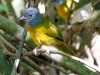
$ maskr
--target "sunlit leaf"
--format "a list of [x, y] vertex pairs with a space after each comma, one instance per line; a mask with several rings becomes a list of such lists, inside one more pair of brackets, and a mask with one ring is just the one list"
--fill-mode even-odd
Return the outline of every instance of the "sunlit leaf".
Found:
[[2, 4], [0, 2], [0, 12], [5, 11], [6, 7]]

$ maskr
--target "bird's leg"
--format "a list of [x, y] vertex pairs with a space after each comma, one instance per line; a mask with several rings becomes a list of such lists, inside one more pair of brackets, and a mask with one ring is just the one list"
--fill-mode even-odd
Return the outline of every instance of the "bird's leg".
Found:
[[52, 46], [48, 46], [48, 48], [47, 48], [45, 53], [46, 55], [50, 55], [50, 49], [52, 49]]
[[50, 55], [50, 49], [47, 49], [45, 53], [46, 55]]
[[33, 49], [33, 54], [37, 55], [37, 49], [40, 47], [38, 46]]
[[44, 54], [49, 55], [50, 55], [50, 52], [51, 46], [42, 45], [41, 48], [42, 49], [46, 50]]

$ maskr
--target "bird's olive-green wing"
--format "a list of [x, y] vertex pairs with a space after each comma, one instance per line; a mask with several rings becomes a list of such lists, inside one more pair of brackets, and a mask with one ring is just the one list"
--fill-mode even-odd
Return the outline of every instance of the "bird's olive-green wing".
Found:
[[53, 25], [50, 21], [43, 17], [43, 21], [41, 25], [42, 26], [46, 28], [46, 34], [49, 36], [61, 41], [63, 41], [63, 37], [59, 30]]
[[63, 41], [63, 37], [59, 30], [51, 23], [49, 23], [49, 28], [48, 26], [46, 34], [49, 36], [61, 41]]

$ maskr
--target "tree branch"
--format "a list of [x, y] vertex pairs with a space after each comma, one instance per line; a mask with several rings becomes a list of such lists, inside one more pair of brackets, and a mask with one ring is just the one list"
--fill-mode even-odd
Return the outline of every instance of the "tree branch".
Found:
[[[91, 64], [81, 59], [70, 55], [61, 51], [50, 50], [50, 53], [63, 55], [64, 56], [68, 58], [70, 58], [74, 60], [79, 61], [81, 63], [82, 63], [95, 70], [99, 73], [100, 73], [100, 69], [94, 65]], [[29, 56], [33, 55], [33, 51], [28, 52], [23, 54], [25, 56]], [[47, 50], [39, 49], [36, 51], [43, 53]], [[74, 63], [74, 62], [73, 61], [73, 63]], [[78, 64], [78, 63], [77, 62], [77, 64]]]

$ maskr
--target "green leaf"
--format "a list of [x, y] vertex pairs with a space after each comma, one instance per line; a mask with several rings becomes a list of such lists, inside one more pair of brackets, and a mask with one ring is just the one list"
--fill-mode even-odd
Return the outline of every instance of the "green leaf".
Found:
[[92, 1], [93, 0], [81, 0], [77, 3], [76, 1], [75, 7], [76, 5], [75, 9], [81, 8], [82, 7], [88, 3]]
[[0, 74], [3, 75], [10, 75], [11, 71], [11, 67], [8, 62], [5, 58], [5, 57], [2, 50], [1, 49], [0, 47]]
[[4, 5], [0, 3], [0, 12], [5, 11], [6, 7], [5, 5], [4, 7]]

